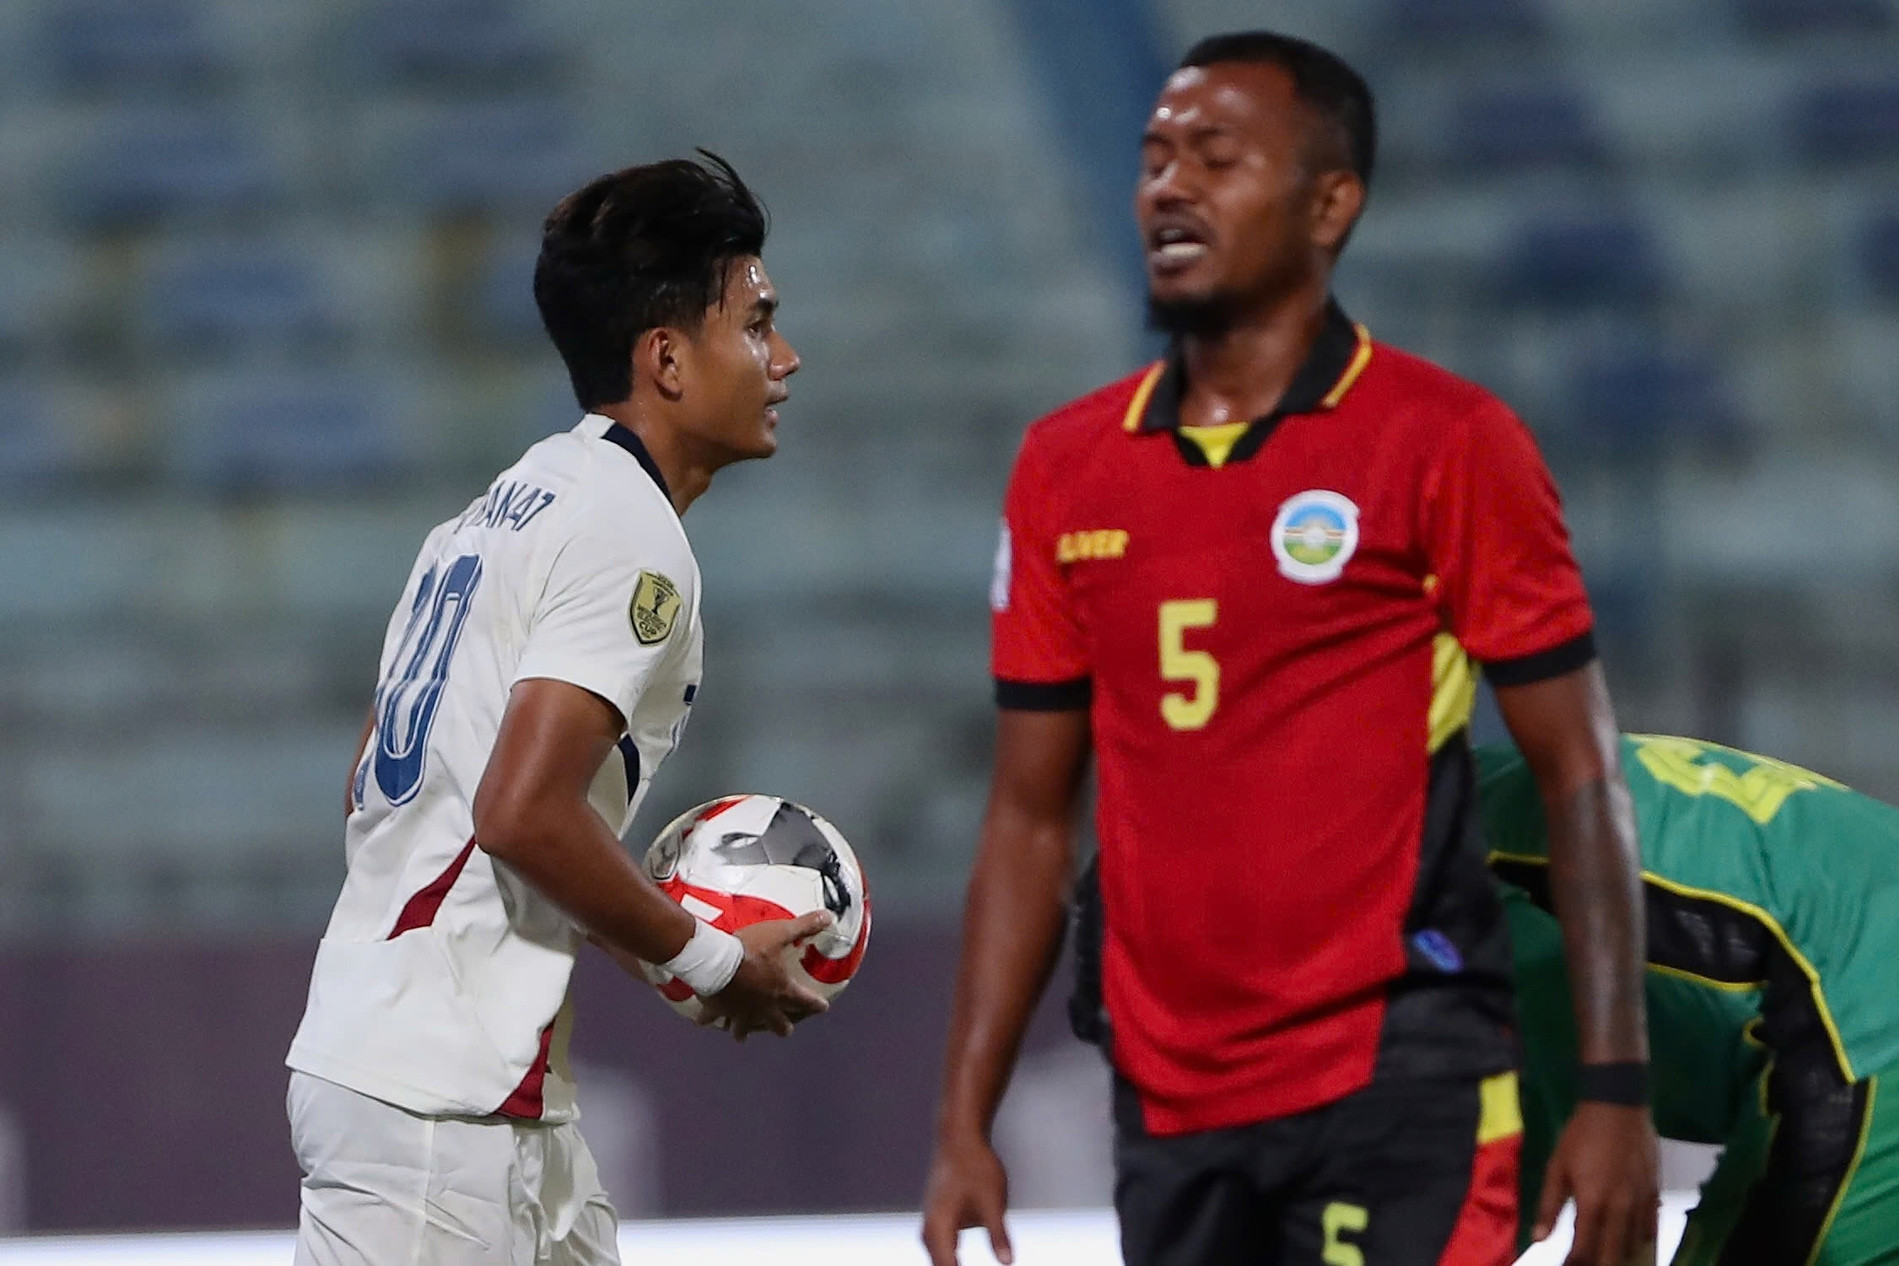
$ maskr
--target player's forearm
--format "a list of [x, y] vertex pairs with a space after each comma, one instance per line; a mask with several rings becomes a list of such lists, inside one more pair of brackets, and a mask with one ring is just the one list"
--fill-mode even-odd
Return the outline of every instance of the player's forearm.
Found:
[[680, 952], [695, 931], [694, 917], [652, 885], [597, 813], [583, 803], [541, 805], [520, 813], [477, 822], [477, 844], [558, 905], [609, 950], [648, 962], [664, 963]]
[[1496, 698], [1505, 721], [1535, 779], [1546, 819], [1551, 897], [1561, 928], [1572, 987], [1581, 1059], [1592, 1064], [1646, 1060], [1647, 1040], [1644, 1010], [1645, 935], [1640, 882], [1640, 856], [1632, 806], [1620, 769], [1618, 730], [1602, 667], [1593, 661], [1577, 669], [1535, 682], [1497, 687]]
[[937, 1121], [939, 1135], [970, 1133], [986, 1136], [1006, 1086], [1026, 1028], [1059, 955], [1066, 916], [1066, 898], [1072, 832], [1067, 822], [1025, 821], [992, 806], [971, 878], [965, 911], [962, 954], [953, 1001], [944, 1088]]
[[374, 733], [376, 721], [375, 711], [372, 707], [367, 716], [351, 761], [345, 789], [345, 819], [355, 810], [355, 776]]
[[1619, 772], [1613, 767], [1545, 806], [1549, 843], [1551, 897], [1561, 926], [1576, 1016], [1580, 1059], [1585, 1065], [1647, 1060], [1648, 1050], [1644, 1005], [1645, 929], [1642, 912], [1639, 854], [1630, 798]]

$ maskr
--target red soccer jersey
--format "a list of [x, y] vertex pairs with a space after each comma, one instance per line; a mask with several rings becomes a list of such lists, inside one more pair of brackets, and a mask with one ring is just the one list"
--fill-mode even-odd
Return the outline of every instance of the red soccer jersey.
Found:
[[[1089, 707], [1099, 783], [1097, 826], [1105, 929], [1100, 970], [1116, 1068], [1139, 1089], [1149, 1131], [1175, 1134], [1286, 1115], [1344, 1097], [1387, 1068], [1483, 1072], [1509, 1065], [1507, 955], [1474, 824], [1467, 738], [1476, 661], [1498, 681], [1522, 682], [1576, 668], [1592, 659], [1591, 615], [1551, 480], [1525, 428], [1485, 390], [1367, 336], [1333, 307], [1324, 333], [1277, 410], [1240, 435], [1183, 431], [1178, 422], [1179, 367], [1167, 360], [1066, 406], [1030, 428], [1011, 476], [994, 592], [993, 666], [1002, 707]], [[1487, 1001], [1465, 1006], [1456, 989], [1487, 991]], [[1392, 1051], [1397, 1028], [1413, 1053]]]

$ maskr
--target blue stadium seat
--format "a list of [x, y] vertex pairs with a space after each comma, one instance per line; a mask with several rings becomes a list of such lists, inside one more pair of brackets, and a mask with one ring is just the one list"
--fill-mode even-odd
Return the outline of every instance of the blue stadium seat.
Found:
[[1446, 48], [1464, 47], [1474, 42], [1499, 43], [1530, 43], [1547, 35], [1548, 25], [1540, 6], [1532, 0], [1385, 0], [1383, 17], [1376, 28], [1401, 34], [1407, 44], [1418, 42]]
[[543, 28], [531, 20], [522, 6], [502, 0], [384, 0], [366, 14], [363, 33], [365, 49], [372, 71], [392, 81], [483, 86], [547, 76], [559, 67], [559, 54]]
[[1899, 159], [1899, 78], [1840, 80], [1815, 85], [1796, 96], [1789, 113], [1789, 125], [1793, 147], [1801, 157], [1821, 164]]
[[1588, 167], [1603, 164], [1608, 152], [1592, 108], [1580, 92], [1567, 84], [1546, 85], [1479, 88], [1461, 97], [1452, 109], [1446, 143], [1446, 161], [1456, 169], [1476, 173], [1508, 172], [1541, 167]]
[[144, 313], [153, 342], [169, 350], [184, 351], [260, 345], [278, 345], [334, 339], [342, 332], [344, 320], [322, 282], [315, 259], [286, 242], [202, 242], [176, 250], [156, 266], [147, 282]]
[[234, 382], [199, 399], [177, 423], [179, 450], [173, 455], [181, 473], [192, 482], [224, 493], [241, 494], [323, 489], [349, 484], [386, 482], [404, 476], [410, 468], [391, 404], [380, 383], [358, 373], [340, 372]]
[[1874, 215], [1864, 226], [1859, 245], [1859, 261], [1869, 292], [1880, 300], [1889, 303], [1899, 303], [1899, 206]]
[[1573, 439], [1578, 447], [1613, 455], [1633, 456], [1686, 445], [1730, 451], [1744, 439], [1738, 413], [1715, 365], [1707, 357], [1686, 349], [1646, 343], [1588, 357], [1575, 366], [1569, 382], [1568, 401]]
[[227, 51], [216, 39], [197, 5], [183, 0], [70, 0], [49, 8], [45, 13], [44, 48], [48, 68], [56, 84], [82, 89], [187, 88], [201, 85], [231, 69]]
[[1877, 33], [1891, 30], [1895, 24], [1892, 12], [1881, 0], [1733, 0], [1734, 13], [1739, 25], [1750, 34], [1774, 38], [1822, 33]]
[[40, 237], [16, 230], [10, 235], [7, 249], [0, 251], [0, 356], [13, 356], [61, 338], [69, 332], [68, 319], [90, 301], [97, 301], [65, 235]]
[[75, 453], [71, 439], [60, 425], [43, 392], [22, 382], [0, 383], [0, 489], [17, 490], [50, 484], [75, 471]]
[[597, 173], [595, 163], [583, 145], [573, 110], [553, 102], [537, 100], [489, 104], [448, 114], [411, 141], [392, 174], [393, 182], [416, 204], [438, 216], [510, 210], [545, 213], [556, 199]]
[[129, 115], [76, 155], [67, 192], [68, 212], [82, 225], [96, 229], [128, 226], [174, 216], [233, 216], [266, 208], [281, 192], [280, 174], [261, 146], [231, 117], [202, 110], [163, 110]]
[[1506, 302], [1551, 308], [1638, 307], [1657, 301], [1665, 291], [1663, 266], [1653, 234], [1645, 223], [1626, 214], [1610, 213], [1597, 216], [1533, 221], [1522, 227], [1499, 261], [1496, 281], [1498, 296]]
[[540, 243], [531, 236], [524, 236], [492, 254], [478, 275], [472, 310], [479, 333], [500, 343], [544, 345], [545, 335], [532, 291], [533, 275]]

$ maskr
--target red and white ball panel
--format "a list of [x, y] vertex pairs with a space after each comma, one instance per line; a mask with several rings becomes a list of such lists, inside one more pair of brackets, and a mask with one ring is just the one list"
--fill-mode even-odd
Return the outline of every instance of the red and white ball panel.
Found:
[[[778, 797], [752, 794], [721, 798], [688, 811], [666, 827], [647, 850], [642, 866], [657, 885], [696, 917], [728, 933], [761, 921], [794, 918], [823, 908], [832, 911], [834, 925], [791, 952], [792, 975], [821, 996], [830, 998], [841, 992], [857, 970], [867, 946], [871, 920], [868, 892], [862, 871], [848, 843], [831, 823], [806, 807]], [[675, 1010], [697, 1021], [702, 1005], [690, 988], [655, 965], [646, 973]]]

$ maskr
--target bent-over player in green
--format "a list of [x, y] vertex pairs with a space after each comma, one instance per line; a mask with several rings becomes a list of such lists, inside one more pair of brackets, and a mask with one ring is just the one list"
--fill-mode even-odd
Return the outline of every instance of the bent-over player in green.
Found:
[[[1621, 756], [1637, 817], [1648, 931], [1647, 994], [1654, 1118], [1662, 1136], [1726, 1146], [1674, 1258], [1676, 1266], [1860, 1266], [1899, 1262], [1899, 838], [1899, 811], [1824, 777], [1778, 761], [1686, 738], [1627, 734]], [[1549, 912], [1542, 802], [1516, 749], [1498, 743], [1477, 749], [1481, 810], [1493, 870], [1506, 884], [1524, 1046], [1522, 1208], [1533, 1211], [1550, 1145], [1574, 1104], [1576, 1046], [1559, 930]]]

